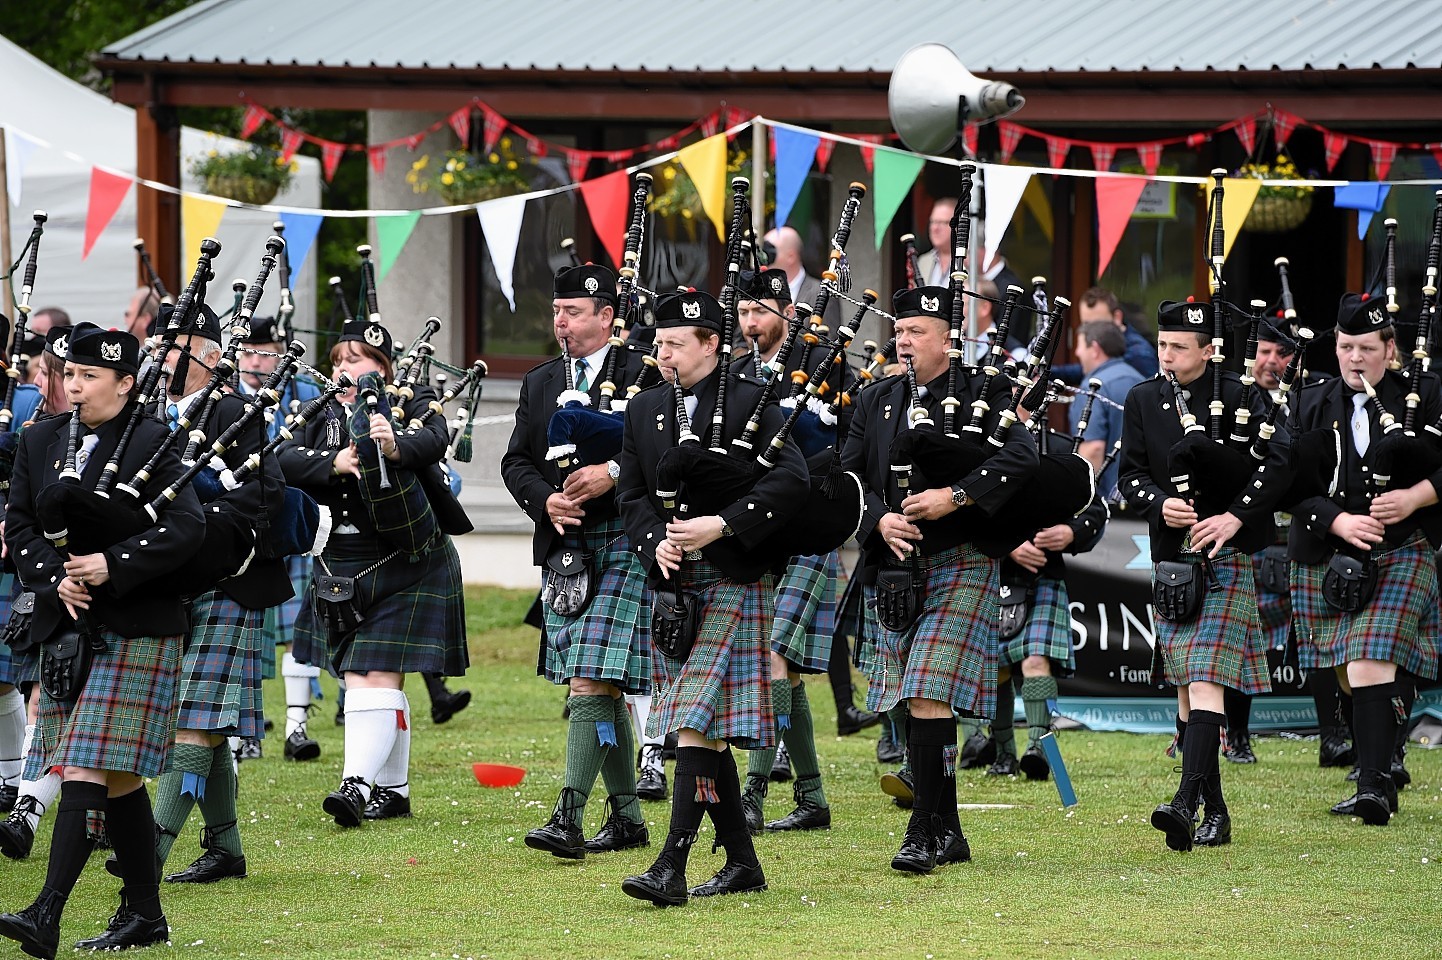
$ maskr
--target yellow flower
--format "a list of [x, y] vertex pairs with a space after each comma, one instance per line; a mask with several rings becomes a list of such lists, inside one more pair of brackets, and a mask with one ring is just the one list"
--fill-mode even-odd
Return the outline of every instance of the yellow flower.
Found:
[[412, 164], [412, 169], [417, 171], [425, 169], [428, 165], [429, 161], [429, 155], [423, 155]]
[[458, 170], [462, 170], [466, 169], [466, 163], [464, 159], [457, 159], [455, 169]]
[[518, 164], [516, 160], [512, 160], [507, 162], [507, 170], [514, 170], [518, 169]]
[[290, 172], [295, 173], [299, 171], [300, 167], [299, 161], [293, 159], [289, 164], [289, 168]]
[[440, 181], [443, 185], [450, 186], [454, 184], [455, 180], [453, 173], [449, 172], [442, 173], [440, 177]]
[[663, 178], [670, 181], [675, 179], [677, 171], [676, 171], [675, 167], [669, 165], [663, 168]]
[[692, 219], [692, 213], [690, 209], [683, 207], [681, 210], [681, 214], [683, 218], [688, 219]]
[[218, 151], [214, 149], [207, 150], [207, 156], [213, 158], [218, 156]]
[[500, 146], [505, 150], [510, 150], [512, 146], [511, 138], [507, 137], [503, 137], [500, 142]]
[[454, 171], [456, 168], [456, 161], [453, 159], [451, 159], [446, 162], [445, 169], [448, 171]]
[[488, 161], [493, 164], [496, 164], [500, 162], [500, 157], [497, 153], [493, 152], [488, 155]]

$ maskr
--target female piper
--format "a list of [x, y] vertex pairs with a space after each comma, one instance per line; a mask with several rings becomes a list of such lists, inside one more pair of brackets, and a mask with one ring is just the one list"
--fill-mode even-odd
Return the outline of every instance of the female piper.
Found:
[[[160, 775], [174, 731], [174, 698], [187, 616], [179, 594], [167, 588], [165, 577], [184, 565], [202, 539], [201, 507], [187, 486], [156, 520], [137, 520], [106, 549], [67, 555], [46, 534], [57, 534], [38, 512], [57, 487], [70, 486], [83, 493], [93, 489], [109, 459], [128, 477], [150, 458], [167, 434], [165, 426], [147, 418], [132, 419], [139, 344], [129, 333], [91, 328], [71, 334], [64, 380], [75, 413], [36, 423], [20, 436], [4, 537], [26, 587], [36, 593], [33, 636], [49, 644], [83, 619], [104, 644], [65, 702], [42, 690], [36, 747], [26, 764], [28, 774], [62, 766], [64, 780], [53, 832], [46, 881], [32, 905], [0, 916], [0, 935], [17, 940], [31, 956], [53, 958], [58, 945], [61, 913], [91, 851], [94, 834], [103, 818], [125, 882], [121, 904], [103, 934], [76, 943], [78, 949], [120, 949], [164, 942], [170, 933], [159, 900], [153, 817], [143, 778]], [[179, 456], [161, 457], [153, 478], [166, 486], [181, 477]], [[131, 441], [119, 450], [124, 433]]]
[[[288, 484], [301, 488], [330, 509], [334, 526], [296, 625], [293, 655], [300, 661], [326, 666], [343, 676], [346, 684], [343, 783], [324, 800], [324, 809], [341, 827], [357, 827], [363, 821], [409, 816], [410, 708], [403, 686], [403, 674], [415, 672], [462, 676], [468, 665], [459, 556], [447, 535], [440, 530], [423, 489], [422, 471], [434, 471], [437, 479], [448, 438], [444, 418], [431, 416], [421, 428], [397, 431], [384, 411], [381, 391], [364, 389], [392, 376], [390, 334], [378, 323], [360, 319], [346, 322], [330, 356], [335, 374], [345, 373], [362, 385], [342, 393], [294, 439], [279, 446], [278, 455]], [[407, 421], [418, 417], [436, 396], [429, 387], [419, 386], [404, 404]], [[321, 598], [334, 595], [345, 594], [339, 604]]]

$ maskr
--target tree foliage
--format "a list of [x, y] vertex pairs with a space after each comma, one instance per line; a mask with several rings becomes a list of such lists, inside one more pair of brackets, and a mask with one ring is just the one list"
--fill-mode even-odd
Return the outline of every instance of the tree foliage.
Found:
[[0, 32], [31, 54], [64, 74], [101, 92], [108, 92], [109, 83], [93, 65], [93, 58], [108, 45], [192, 5], [196, 0], [148, 0], [140, 4], [133, 0], [30, 0], [15, 15], [4, 19]]

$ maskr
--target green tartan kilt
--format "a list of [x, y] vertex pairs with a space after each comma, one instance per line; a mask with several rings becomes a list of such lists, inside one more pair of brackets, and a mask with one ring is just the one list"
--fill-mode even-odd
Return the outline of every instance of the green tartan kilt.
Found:
[[1180, 624], [1156, 617], [1156, 639], [1151, 675], [1177, 687], [1196, 682], [1218, 683], [1247, 694], [1267, 693], [1271, 688], [1266, 657], [1266, 644], [1257, 612], [1253, 565], [1250, 555], [1227, 549], [1211, 561], [1221, 590], [1204, 590], [1201, 611], [1194, 620]]
[[83, 689], [74, 704], [61, 704], [41, 691], [38, 726], [32, 750], [26, 761], [25, 779], [37, 779], [53, 766], [70, 766], [155, 777], [163, 771], [176, 729], [175, 699], [180, 670], [183, 636], [124, 638], [106, 628], [101, 631], [110, 649], [96, 656]]
[[773, 624], [771, 634], [771, 650], [784, 658], [792, 670], [802, 673], [825, 673], [828, 667], [836, 619], [840, 565], [839, 553], [833, 551], [827, 554], [794, 557], [777, 583]]
[[593, 552], [592, 574], [597, 578], [593, 598], [577, 617], [563, 617], [542, 604], [545, 625], [543, 674], [553, 683], [564, 684], [573, 677], [612, 683], [626, 694], [645, 695], [651, 691], [650, 595], [643, 570], [622, 531], [621, 521], [617, 518], [582, 532], [581, 550]]
[[1003, 663], [1016, 665], [1029, 656], [1041, 656], [1051, 660], [1054, 677], [1071, 677], [1075, 671], [1075, 656], [1073, 647], [1068, 593], [1063, 580], [1047, 577], [1039, 577], [1033, 589], [1028, 619], [1021, 632], [1004, 643], [1001, 653]]
[[755, 583], [741, 584], [727, 578], [705, 559], [686, 560], [681, 576], [683, 589], [696, 595], [698, 604], [698, 636], [687, 660], [679, 663], [657, 653], [652, 658], [654, 697], [647, 734], [658, 737], [684, 728], [699, 731], [709, 740], [725, 740], [744, 750], [772, 747], [776, 743], [774, 714], [771, 706], [769, 646], [775, 579], [770, 573]]
[[263, 633], [261, 611], [247, 609], [219, 590], [214, 590], [193, 600], [190, 607], [191, 638], [184, 654], [177, 699], [177, 728], [218, 733], [248, 738], [262, 738], [264, 722], [261, 683]]
[[868, 709], [886, 711], [905, 699], [920, 698], [948, 703], [956, 710], [974, 717], [989, 717], [994, 712], [997, 669], [996, 633], [999, 620], [999, 563], [968, 543], [922, 558], [925, 569], [925, 595], [921, 611], [911, 629], [902, 635], [883, 628], [876, 615], [875, 587], [865, 588], [866, 633], [875, 638], [873, 651], [868, 655]]

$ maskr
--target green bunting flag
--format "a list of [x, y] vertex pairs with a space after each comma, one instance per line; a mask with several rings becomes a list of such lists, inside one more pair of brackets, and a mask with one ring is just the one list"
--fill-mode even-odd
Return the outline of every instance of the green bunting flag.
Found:
[[382, 281], [396, 261], [419, 220], [421, 212], [417, 210], [396, 216], [377, 217], [375, 222], [378, 253], [378, 282]]
[[925, 157], [911, 153], [879, 147], [875, 150], [873, 177], [873, 204], [876, 232], [876, 248], [880, 249], [884, 238], [897, 209], [906, 197], [925, 163]]

